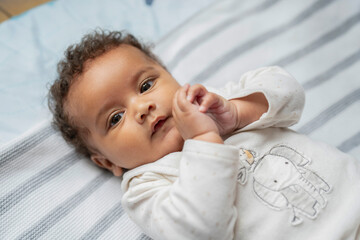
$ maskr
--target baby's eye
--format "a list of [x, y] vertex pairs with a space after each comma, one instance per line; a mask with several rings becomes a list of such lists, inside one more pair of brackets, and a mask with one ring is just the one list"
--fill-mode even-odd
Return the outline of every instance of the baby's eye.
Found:
[[109, 123], [110, 127], [111, 127], [115, 125], [119, 122], [120, 122], [124, 114], [124, 112], [120, 112], [115, 114], [111, 117], [110, 121], [110, 125]]
[[142, 93], [148, 90], [153, 86], [154, 82], [154, 81], [155, 80], [152, 79], [148, 80], [143, 83], [142, 84], [140, 88], [140, 92]]

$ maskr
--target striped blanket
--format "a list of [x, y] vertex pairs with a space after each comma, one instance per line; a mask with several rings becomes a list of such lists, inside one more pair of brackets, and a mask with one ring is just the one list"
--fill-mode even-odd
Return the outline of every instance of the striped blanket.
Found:
[[292, 74], [304, 87], [306, 94], [306, 103], [302, 120], [293, 128], [300, 132], [333, 145], [357, 157], [360, 153], [360, 70], [360, 2], [351, 0], [341, 1], [330, 0], [304, 1], [289, 1], [268, 0], [264, 1], [224, 1], [210, 7], [204, 12], [162, 41], [157, 51], [179, 82], [202, 83], [213, 86], [220, 86], [229, 81], [233, 81], [245, 72], [262, 66], [279, 65]]
[[[293, 128], [312, 137], [326, 142], [356, 157], [360, 152], [360, 27], [360, 2], [356, 0], [273, 0], [251, 1], [225, 0], [214, 3], [189, 19], [158, 42], [155, 51], [162, 59], [179, 82], [201, 83], [217, 87], [237, 79], [245, 72], [261, 66], [280, 65], [294, 76], [304, 87], [307, 99], [302, 120]], [[81, 157], [74, 152], [51, 127], [49, 121], [45, 122], [25, 135], [19, 140], [0, 150], [0, 176], [1, 180], [0, 201], [0, 239], [149, 239], [126, 217], [120, 204], [120, 180], [93, 165], [89, 160]]]

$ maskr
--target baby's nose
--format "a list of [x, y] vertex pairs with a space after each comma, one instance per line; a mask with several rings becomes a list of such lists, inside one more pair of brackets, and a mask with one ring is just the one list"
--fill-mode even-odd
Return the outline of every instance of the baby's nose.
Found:
[[150, 102], [147, 103], [139, 104], [138, 109], [136, 113], [136, 119], [139, 123], [143, 123], [145, 120], [147, 116], [151, 111], [155, 109], [155, 104]]

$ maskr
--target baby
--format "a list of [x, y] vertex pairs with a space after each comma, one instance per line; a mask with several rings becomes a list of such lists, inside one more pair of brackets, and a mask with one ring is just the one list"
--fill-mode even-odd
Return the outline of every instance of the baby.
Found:
[[123, 206], [130, 217], [153, 239], [360, 239], [360, 165], [356, 160], [327, 145], [317, 142], [286, 128], [299, 121], [304, 103], [304, 92], [294, 78], [279, 67], [267, 67], [246, 73], [235, 83], [229, 83], [222, 89], [209, 89], [199, 84], [180, 86], [155, 55], [144, 45], [131, 35], [123, 32], [105, 32], [99, 31], [85, 36], [79, 44], [67, 48], [65, 59], [58, 64], [59, 76], [50, 89], [49, 104], [54, 116], [54, 122], [68, 142], [98, 165], [111, 171], [115, 176], [122, 176]]

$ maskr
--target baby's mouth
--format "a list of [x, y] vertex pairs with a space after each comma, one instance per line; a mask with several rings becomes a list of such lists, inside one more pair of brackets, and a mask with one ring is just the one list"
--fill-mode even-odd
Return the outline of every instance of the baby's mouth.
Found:
[[155, 132], [162, 127], [166, 120], [160, 120], [155, 126], [154, 130]]
[[165, 123], [167, 119], [168, 118], [158, 118], [160, 119], [156, 120], [155, 125], [153, 127], [152, 131], [152, 135], [154, 135]]

